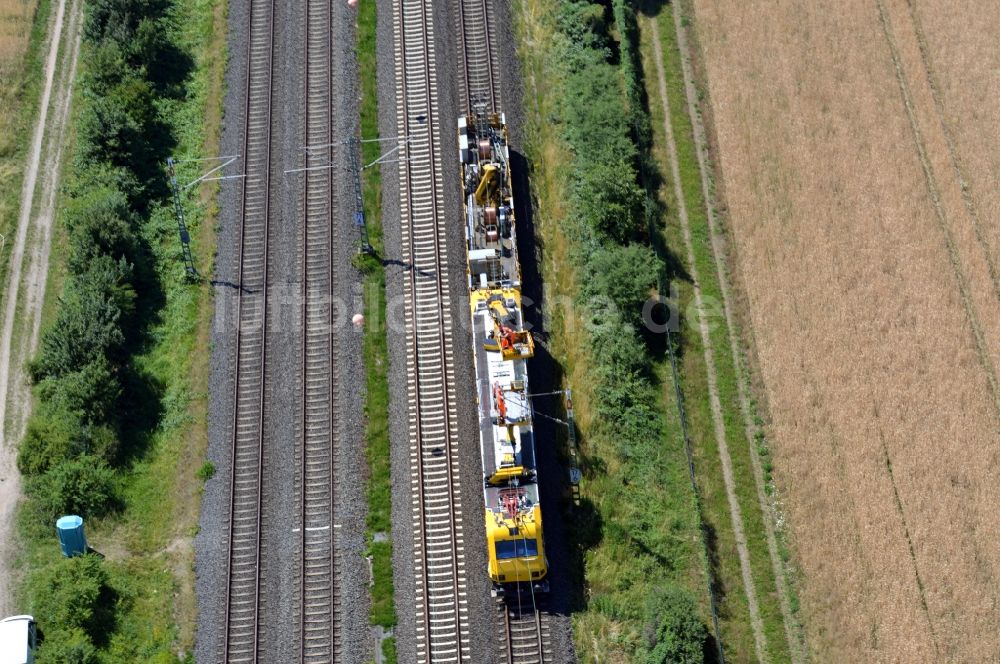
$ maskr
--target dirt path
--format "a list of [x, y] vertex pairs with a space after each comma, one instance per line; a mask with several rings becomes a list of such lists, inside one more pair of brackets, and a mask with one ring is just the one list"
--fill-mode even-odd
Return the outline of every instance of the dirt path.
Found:
[[[697, 99], [690, 59], [690, 51], [678, 3], [672, 3], [672, 11], [681, 59], [687, 109], [694, 130], [694, 140], [717, 278], [723, 299], [723, 308], [733, 365], [736, 371], [738, 395], [745, 433], [751, 453], [757, 496], [763, 516], [767, 544], [776, 583], [786, 636], [792, 661], [797, 664], [806, 660], [805, 648], [797, 621], [792, 614], [784, 566], [778, 551], [775, 527], [776, 513], [766, 493], [763, 470], [756, 446], [752, 412], [745, 382], [746, 372], [738, 346], [730, 285], [724, 262], [725, 253], [716, 216], [716, 203], [708, 174], [708, 159], [706, 154], [707, 136], [702, 119], [696, 108]], [[663, 80], [662, 61], [658, 24], [653, 19], [653, 32], [662, 97], [666, 108], [665, 84]], [[671, 158], [676, 163], [676, 153], [671, 140]]]
[[[72, 85], [79, 49], [82, 14], [80, 0], [60, 0], [50, 26], [48, 54], [43, 69], [44, 84], [24, 177], [17, 232], [11, 256], [0, 340], [0, 616], [18, 612], [12, 601], [13, 582], [12, 563], [17, 550], [14, 517], [20, 494], [20, 480], [16, 465], [16, 446], [24, 427], [30, 407], [30, 388], [24, 375], [24, 365], [37, 344], [48, 271], [48, 261], [62, 154], [72, 95]], [[22, 275], [26, 255], [28, 259], [27, 271]], [[19, 347], [13, 348], [16, 330]], [[44, 165], [39, 179], [40, 166], [44, 156]]]
[[664, 110], [664, 129], [667, 139], [671, 175], [678, 207], [678, 214], [681, 225], [698, 316], [698, 327], [704, 350], [704, 355], [715, 439], [718, 447], [733, 531], [740, 563], [742, 579], [748, 605], [755, 642], [755, 649], [758, 661], [766, 661], [766, 641], [751, 569], [741, 510], [736, 496], [731, 457], [728, 449], [720, 400], [718, 391], [714, 355], [695, 258], [686, 203], [680, 182], [679, 166], [675, 142], [672, 130], [658, 25], [655, 20], [650, 20], [661, 104]]

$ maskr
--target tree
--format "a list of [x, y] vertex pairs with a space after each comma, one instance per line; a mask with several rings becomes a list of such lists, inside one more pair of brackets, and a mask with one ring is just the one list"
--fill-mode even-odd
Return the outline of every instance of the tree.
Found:
[[82, 196], [72, 199], [65, 212], [64, 219], [70, 233], [70, 252], [68, 261], [71, 272], [78, 275], [84, 273], [99, 256], [109, 256], [116, 260], [123, 259], [133, 264], [137, 255], [138, 242], [133, 229], [138, 225], [135, 216], [129, 208], [128, 201], [122, 192], [113, 187], [103, 186], [87, 190]]
[[85, 163], [107, 162], [113, 166], [127, 168], [142, 182], [151, 177], [156, 167], [156, 151], [162, 147], [170, 134], [159, 120], [158, 111], [155, 105], [155, 96], [150, 83], [133, 74], [128, 76], [101, 96], [95, 97], [85, 107], [80, 123], [81, 157]]
[[82, 87], [88, 96], [96, 98], [106, 95], [112, 89], [128, 77], [133, 75], [132, 68], [126, 60], [122, 46], [113, 41], [105, 41], [91, 45], [86, 48], [87, 66], [82, 69]]
[[24, 437], [19, 448], [17, 460], [19, 471], [26, 476], [41, 475], [59, 460], [75, 456], [82, 445], [84, 433], [79, 418], [64, 410], [50, 407], [42, 401], [39, 408], [29, 419]]
[[100, 256], [92, 261], [87, 271], [72, 280], [62, 301], [55, 323], [43, 334], [40, 352], [29, 368], [36, 383], [49, 376], [61, 376], [82, 369], [85, 365], [103, 358], [114, 364], [119, 360], [125, 340], [123, 326], [134, 311], [135, 293], [130, 282], [132, 274], [131, 266], [124, 260], [117, 261], [107, 256]]
[[127, 220], [137, 229], [139, 220], [137, 215], [147, 209], [149, 201], [145, 196], [145, 189], [132, 172], [126, 168], [114, 166], [105, 162], [88, 162], [80, 160], [76, 165], [78, 176], [68, 183], [67, 188], [72, 198], [85, 198], [91, 190], [105, 190], [111, 192], [120, 192], [127, 204], [128, 216]]
[[646, 618], [646, 646], [641, 652], [641, 661], [645, 664], [701, 664], [703, 660], [703, 648], [707, 635], [705, 627], [698, 615], [696, 603], [690, 593], [678, 587], [669, 587], [654, 590], [647, 603]]
[[643, 306], [649, 297], [651, 289], [657, 282], [658, 273], [663, 269], [662, 263], [650, 247], [639, 244], [630, 244], [625, 246], [613, 245], [603, 247], [593, 254], [587, 264], [587, 270], [589, 277], [583, 286], [585, 297], [589, 298], [604, 295], [610, 298], [617, 307], [625, 320], [638, 324], [641, 319]]
[[593, 228], [616, 243], [625, 244], [641, 235], [644, 228], [645, 193], [636, 182], [635, 170], [628, 161], [619, 160], [610, 162], [589, 161], [581, 167], [580, 176], [574, 187], [575, 206], [582, 218]]
[[87, 40], [95, 44], [107, 40], [113, 40], [126, 49], [132, 42], [143, 18], [159, 19], [164, 16], [169, 5], [169, 0], [88, 0], [86, 19], [84, 27], [84, 35]]
[[57, 379], [52, 377], [46, 378], [38, 384], [38, 397], [52, 407], [63, 410], [77, 417], [83, 425], [106, 424], [112, 419], [113, 410], [121, 393], [121, 387], [113, 370], [106, 358], [99, 357], [83, 366], [80, 370], [66, 374]]

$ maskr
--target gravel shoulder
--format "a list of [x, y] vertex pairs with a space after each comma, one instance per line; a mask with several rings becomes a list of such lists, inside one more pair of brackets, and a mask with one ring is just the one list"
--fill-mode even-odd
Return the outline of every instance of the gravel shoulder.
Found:
[[[238, 216], [240, 189], [239, 180], [223, 181], [218, 197], [219, 207], [216, 258], [214, 272], [215, 315], [212, 323], [209, 386], [208, 459], [217, 468], [214, 477], [206, 482], [202, 499], [199, 532], [195, 539], [195, 568], [199, 615], [195, 649], [196, 662], [217, 662], [221, 653], [225, 617], [229, 489], [232, 479], [230, 450], [233, 403], [233, 377], [235, 354], [235, 289], [238, 282], [239, 221]], [[240, 154], [242, 150], [242, 127], [245, 120], [245, 100], [246, 88], [248, 0], [230, 0], [228, 10], [228, 43], [229, 60], [225, 78], [224, 118], [219, 150], [223, 154]]]

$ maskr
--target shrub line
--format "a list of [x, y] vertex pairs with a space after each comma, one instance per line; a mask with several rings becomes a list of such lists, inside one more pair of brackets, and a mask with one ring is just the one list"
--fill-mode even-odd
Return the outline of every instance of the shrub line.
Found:
[[[191, 357], [206, 351], [194, 344], [209, 319], [205, 284], [189, 285], [177, 274], [176, 229], [162, 158], [178, 148], [201, 149], [206, 139], [205, 115], [214, 99], [206, 92], [206, 80], [220, 81], [224, 55], [209, 51], [208, 42], [218, 29], [215, 0], [88, 0], [83, 20], [81, 68], [78, 74], [72, 168], [62, 189], [58, 220], [67, 245], [64, 258], [66, 276], [52, 322], [42, 333], [39, 349], [29, 367], [37, 402], [18, 452], [18, 465], [25, 478], [27, 500], [19, 512], [30, 572], [25, 591], [45, 637], [37, 656], [46, 662], [176, 662], [190, 644], [185, 611], [194, 610], [185, 548], [174, 556], [183, 568], [164, 568], [162, 545], [148, 546], [149, 531], [162, 526], [164, 518], [197, 514], [162, 490], [186, 493], [185, 480], [196, 481], [194, 467], [186, 467], [179, 457], [198, 453], [200, 439], [192, 423]], [[69, 512], [86, 517], [91, 534], [114, 533], [111, 546], [125, 548], [125, 554], [61, 559], [54, 550], [51, 519]], [[201, 203], [185, 200], [193, 230], [202, 221]], [[157, 541], [170, 535], [168, 528], [153, 535]], [[212, 474], [204, 466], [198, 486]]]
[[[521, 58], [526, 64], [525, 80], [546, 79], [537, 105], [549, 107], [530, 127], [528, 146], [538, 177], [531, 177], [539, 202], [539, 244], [558, 254], [557, 262], [544, 263], [546, 283], [571, 291], [580, 325], [569, 331], [563, 311], [549, 311], [553, 335], [579, 363], [568, 372], [577, 398], [581, 456], [587, 480], [581, 485], [581, 509], [570, 509], [566, 519], [584, 580], [588, 585], [585, 609], [574, 612], [580, 658], [627, 658], [650, 662], [702, 662], [708, 636], [698, 607], [702, 600], [691, 592], [700, 531], [696, 496], [691, 492], [682, 437], [668, 416], [657, 384], [655, 354], [663, 353], [663, 335], [648, 335], [641, 312], [665, 265], [653, 249], [648, 216], [655, 205], [639, 181], [639, 169], [644, 167], [644, 144], [635, 127], [648, 125], [630, 51], [626, 24], [615, 39], [616, 17], [623, 18], [632, 8], [621, 0], [608, 6], [583, 0], [561, 0], [545, 4], [524, 0]], [[577, 288], [563, 284], [569, 271], [577, 275]], [[551, 169], [559, 170], [554, 188]]]

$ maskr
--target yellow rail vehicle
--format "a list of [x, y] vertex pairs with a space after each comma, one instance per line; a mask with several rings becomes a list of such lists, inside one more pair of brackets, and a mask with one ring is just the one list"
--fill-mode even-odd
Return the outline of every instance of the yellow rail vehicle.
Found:
[[465, 229], [480, 438], [484, 477], [485, 524], [489, 557], [488, 571], [496, 594], [515, 592], [548, 592], [548, 566], [545, 554], [527, 366], [527, 362], [534, 354], [534, 341], [523, 319], [520, 267], [517, 258], [515, 225], [505, 119], [503, 115], [479, 113], [458, 118], [462, 179], [465, 196]]

